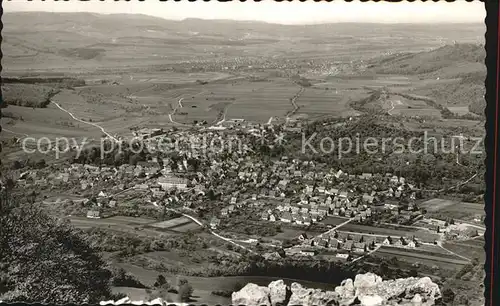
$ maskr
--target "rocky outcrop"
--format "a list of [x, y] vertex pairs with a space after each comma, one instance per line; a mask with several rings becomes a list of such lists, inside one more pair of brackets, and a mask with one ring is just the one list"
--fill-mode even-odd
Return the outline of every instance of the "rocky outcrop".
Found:
[[270, 288], [250, 283], [240, 290], [240, 291], [232, 293], [232, 304], [235, 305], [261, 306], [271, 306]]
[[267, 305], [274, 306], [285, 305], [292, 306], [296, 305], [313, 306], [331, 305], [348, 306], [352, 305], [371, 306], [431, 306], [441, 299], [441, 293], [439, 287], [429, 277], [419, 278], [409, 278], [383, 281], [382, 278], [372, 273], [356, 275], [355, 280], [347, 279], [338, 286], [330, 291], [306, 288], [296, 282], [287, 287], [282, 280], [270, 283], [268, 287], [248, 284], [239, 291], [232, 294], [232, 305]]
[[277, 280], [279, 281], [274, 281], [269, 284], [268, 287], [270, 291], [270, 301], [272, 306], [281, 306], [286, 305], [286, 302], [288, 298], [288, 295], [289, 291], [286, 285], [283, 280]]

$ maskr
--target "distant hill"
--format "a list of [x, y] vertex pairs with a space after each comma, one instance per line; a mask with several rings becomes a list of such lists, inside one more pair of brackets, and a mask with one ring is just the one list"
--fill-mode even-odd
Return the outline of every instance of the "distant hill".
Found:
[[369, 71], [379, 74], [390, 74], [417, 75], [425, 79], [457, 79], [457, 82], [430, 84], [424, 88], [418, 89], [418, 94], [431, 97], [435, 99], [441, 104], [448, 106], [468, 106], [470, 111], [476, 114], [483, 116], [484, 112], [485, 101], [483, 96], [485, 92], [485, 87], [484, 83], [486, 78], [485, 55], [484, 45], [476, 44], [454, 44], [444, 46], [430, 51], [413, 53], [396, 54], [376, 59], [369, 63]]
[[[447, 45], [430, 51], [414, 53], [400, 53], [374, 60], [371, 64], [374, 72], [388, 74], [408, 74], [412, 75], [419, 74], [428, 74], [439, 71], [444, 72], [445, 76], [450, 77], [454, 75], [447, 75], [453, 68], [457, 74], [464, 73], [480, 71], [482, 67], [484, 68], [485, 51], [483, 45], [467, 43], [469, 44], [461, 44]], [[439, 75], [437, 72], [435, 75]]]

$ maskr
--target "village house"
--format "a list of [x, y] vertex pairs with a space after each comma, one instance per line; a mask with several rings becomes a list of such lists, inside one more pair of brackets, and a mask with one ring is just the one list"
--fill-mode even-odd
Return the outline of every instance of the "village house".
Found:
[[215, 217], [213, 217], [210, 222], [210, 226], [212, 229], [216, 229], [220, 224], [220, 219], [219, 219]]
[[336, 256], [337, 258], [342, 259], [348, 261], [349, 259], [349, 254], [345, 253], [337, 253]]
[[301, 254], [304, 255], [309, 256], [313, 256], [317, 255], [318, 251], [313, 249], [303, 249], [302, 251], [301, 249]]
[[187, 180], [182, 178], [166, 176], [163, 176], [158, 179], [158, 183], [162, 188], [164, 190], [168, 190], [174, 188], [180, 189], [183, 190], [187, 188]]
[[87, 218], [97, 219], [100, 218], [100, 211], [98, 210], [89, 210], [87, 213]]
[[360, 254], [364, 254], [367, 250], [367, 246], [366, 243], [362, 242], [355, 242], [357, 243], [353, 243], [353, 252]]
[[280, 221], [286, 223], [291, 223], [292, 221], [292, 214], [289, 212], [284, 212], [280, 217]]
[[352, 251], [353, 247], [353, 242], [352, 240], [348, 240], [343, 244], [342, 249], [346, 251]]

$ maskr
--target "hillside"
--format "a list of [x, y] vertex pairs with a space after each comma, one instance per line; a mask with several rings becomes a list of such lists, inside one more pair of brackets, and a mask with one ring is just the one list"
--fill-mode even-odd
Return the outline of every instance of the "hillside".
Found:
[[485, 53], [484, 46], [473, 44], [455, 44], [453, 45], [447, 45], [430, 51], [414, 53], [400, 53], [377, 59], [369, 64], [374, 72], [382, 74], [404, 74], [408, 75], [423, 74], [437, 74], [437, 72], [453, 72], [457, 74], [468, 72], [463, 69], [469, 69], [473, 70], [480, 69], [484, 64]]
[[15, 198], [6, 195], [5, 189], [0, 183], [0, 242], [2, 249], [0, 256], [0, 299], [6, 302], [45, 303], [55, 304], [70, 303], [94, 303], [112, 296], [109, 287], [111, 274], [98, 254], [98, 250], [90, 246], [88, 237], [80, 232], [76, 232], [69, 224], [59, 221], [48, 215], [37, 206], [29, 203], [29, 197], [22, 198]]
[[[417, 25], [405, 24], [396, 26], [380, 24], [322, 24], [302, 26], [284, 25], [246, 21], [188, 19], [177, 21], [142, 15], [113, 14], [26, 12], [7, 12], [2, 16], [4, 25], [2, 46], [4, 69], [4, 75], [28, 69], [35, 70], [81, 73], [88, 69], [95, 70], [105, 67], [152, 67], [192, 60], [219, 60], [244, 56], [248, 58], [271, 58], [307, 59], [352, 60], [353, 56], [369, 58], [391, 50], [395, 52], [417, 51], [438, 47], [444, 43], [451, 43], [455, 40], [472, 42], [481, 41], [484, 30], [484, 24], [439, 25], [437, 32], [435, 25]], [[357, 55], [352, 53], [353, 48], [357, 50]]]
[[484, 63], [485, 57], [484, 45], [475, 44], [455, 44], [444, 46], [430, 51], [414, 53], [395, 54], [373, 60], [368, 63], [368, 72], [382, 74], [394, 74], [416, 76], [421, 79], [450, 80], [446, 83], [440, 82], [433, 83], [431, 82], [413, 90], [414, 94], [430, 97], [442, 105], [448, 107], [466, 107], [472, 112], [483, 117], [485, 103], [484, 98], [485, 88], [486, 68]]

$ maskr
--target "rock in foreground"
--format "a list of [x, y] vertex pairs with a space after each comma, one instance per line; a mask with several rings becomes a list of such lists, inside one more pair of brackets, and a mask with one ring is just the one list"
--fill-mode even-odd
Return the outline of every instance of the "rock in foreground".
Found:
[[291, 286], [286, 286], [283, 281], [277, 281], [270, 283], [268, 287], [248, 284], [239, 291], [232, 294], [232, 305], [261, 305], [278, 306], [282, 305], [292, 306], [296, 305], [313, 306], [331, 305], [348, 306], [352, 305], [371, 306], [431, 306], [441, 299], [441, 293], [439, 287], [429, 277], [419, 278], [408, 278], [384, 281], [378, 276], [372, 273], [357, 275], [354, 281], [350, 279], [343, 281], [341, 285], [329, 291], [306, 288], [297, 283], [292, 283]]

